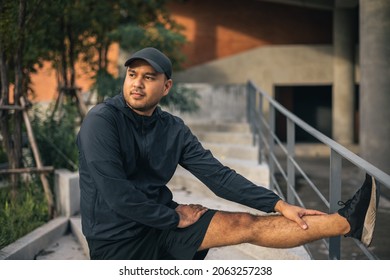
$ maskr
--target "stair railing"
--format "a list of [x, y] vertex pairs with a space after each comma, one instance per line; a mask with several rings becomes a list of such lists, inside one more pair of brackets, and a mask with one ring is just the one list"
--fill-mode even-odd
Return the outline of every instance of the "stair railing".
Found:
[[[302, 200], [299, 196], [295, 188], [295, 183], [296, 173], [301, 176], [312, 189], [324, 204], [331, 214], [335, 212], [339, 209], [338, 203], [341, 199], [342, 167], [342, 160], [346, 159], [354, 165], [375, 178], [377, 183], [390, 190], [390, 176], [341, 145], [323, 134], [293, 114], [254, 84], [252, 81], [248, 81], [246, 88], [247, 92], [247, 117], [253, 136], [253, 144], [258, 147], [258, 159], [259, 163], [268, 162], [270, 176], [269, 183], [270, 189], [274, 190], [288, 202], [293, 204], [297, 204], [306, 208]], [[296, 127], [299, 127], [325, 145], [330, 148], [329, 177], [329, 199], [325, 198], [319, 189], [309, 177], [295, 159], [295, 148], [296, 144], [295, 135]], [[340, 237], [335, 237], [322, 240], [329, 251], [328, 255], [329, 259], [340, 259], [341, 251], [341, 241]], [[277, 112], [286, 118], [287, 139], [283, 144], [276, 134], [275, 126], [276, 116]], [[368, 259], [377, 259], [377, 257], [371, 252], [359, 241], [353, 239], [356, 244]], [[276, 179], [275, 175], [277, 171], [281, 174], [286, 184], [287, 194], [284, 198], [282, 190]], [[275, 152], [278, 147], [286, 157], [287, 161], [285, 171]], [[268, 105], [268, 117], [265, 116], [265, 105]], [[307, 246], [305, 246], [309, 254], [311, 254]]]

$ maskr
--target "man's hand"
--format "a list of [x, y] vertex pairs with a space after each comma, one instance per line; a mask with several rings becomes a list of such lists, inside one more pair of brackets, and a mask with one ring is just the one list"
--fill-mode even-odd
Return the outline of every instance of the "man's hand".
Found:
[[276, 211], [282, 214], [286, 218], [296, 222], [302, 229], [307, 229], [308, 227], [307, 223], [302, 219], [303, 216], [308, 215], [323, 215], [327, 213], [325, 213], [317, 210], [307, 209], [297, 206], [289, 204], [288, 203], [281, 200], [280, 200], [276, 203], [275, 207], [275, 211]]
[[201, 216], [208, 210], [207, 208], [202, 206], [202, 205], [197, 204], [193, 204], [187, 205], [182, 204], [178, 206], [177, 206], [175, 210], [179, 215], [180, 219], [178, 226], [178, 228], [184, 228], [189, 226], [193, 224], [198, 221]]

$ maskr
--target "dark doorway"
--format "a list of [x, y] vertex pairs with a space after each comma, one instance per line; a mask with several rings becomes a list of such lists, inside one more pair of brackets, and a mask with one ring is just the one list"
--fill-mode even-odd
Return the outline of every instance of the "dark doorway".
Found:
[[[275, 89], [275, 99], [287, 109], [304, 121], [327, 136], [332, 137], [332, 86], [277, 86]], [[276, 115], [276, 133], [281, 141], [286, 141], [286, 118], [278, 112]], [[296, 126], [296, 142], [319, 142], [316, 139], [300, 128]]]

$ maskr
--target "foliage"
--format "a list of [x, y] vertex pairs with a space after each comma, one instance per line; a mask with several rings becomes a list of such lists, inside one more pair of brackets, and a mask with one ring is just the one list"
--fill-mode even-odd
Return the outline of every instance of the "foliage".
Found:
[[0, 164], [3, 163], [5, 163], [7, 160], [7, 156], [1, 145], [0, 146]]
[[142, 48], [152, 46], [164, 52], [172, 61], [174, 70], [180, 69], [182, 63], [185, 59], [185, 56], [179, 51], [186, 41], [185, 37], [180, 32], [182, 27], [174, 25], [173, 29], [166, 29], [163, 24], [157, 23], [146, 26], [142, 26], [134, 24], [128, 24], [119, 27], [112, 35], [119, 42], [122, 49], [132, 52]]
[[76, 144], [75, 146], [76, 138], [76, 122], [75, 120], [78, 114], [77, 109], [71, 104], [68, 103], [63, 105], [61, 117], [57, 118], [52, 118], [49, 114], [51, 110], [46, 110], [44, 114], [39, 108], [35, 108], [32, 124], [36, 139], [43, 163], [43, 165], [52, 166], [57, 169], [62, 168], [66, 168], [72, 171], [76, 171], [78, 160], [78, 152]]
[[186, 87], [180, 84], [178, 86], [175, 82], [169, 94], [160, 101], [160, 105], [167, 107], [172, 110], [177, 110], [181, 112], [187, 112], [189, 113], [197, 111], [199, 107], [197, 100], [199, 96], [195, 90]]
[[[89, 54], [85, 56], [91, 66], [97, 73], [94, 77], [95, 84], [94, 88], [98, 95], [100, 101], [109, 96], [116, 90], [121, 79], [113, 77], [107, 70], [108, 63], [107, 54], [108, 49], [113, 42], [119, 43], [121, 49], [130, 53], [141, 48], [152, 46], [161, 50], [170, 57], [177, 70], [185, 58], [179, 51], [186, 41], [185, 37], [181, 34], [182, 28], [171, 19], [165, 5], [169, 0], [149, 1], [131, 0], [133, 1], [118, 1], [117, 5], [105, 4], [100, 4], [106, 8], [98, 7], [94, 8], [92, 14], [92, 18], [99, 18], [99, 20], [92, 20], [92, 26], [90, 36], [93, 40], [89, 40], [90, 44]], [[98, 53], [98, 57], [96, 60], [96, 53]], [[108, 12], [112, 16], [107, 16]]]
[[4, 61], [8, 67], [8, 79], [12, 84], [14, 81], [14, 68], [16, 63], [14, 59], [17, 45], [23, 44], [23, 67], [26, 75], [36, 72], [36, 67], [42, 66], [42, 61], [49, 58], [54, 39], [52, 35], [58, 30], [53, 28], [56, 24], [48, 24], [49, 19], [53, 20], [55, 11], [61, 0], [48, 1], [38, 0], [33, 0], [25, 1], [25, 17], [22, 31], [18, 26], [18, 16], [21, 1], [9, 0], [2, 0], [0, 3], [0, 45], [5, 59]]
[[119, 77], [120, 78], [116, 78], [105, 69], [101, 69], [96, 72], [96, 75], [93, 77], [95, 81], [92, 87], [92, 90], [94, 90], [99, 94], [97, 95], [101, 96], [103, 100], [106, 97], [112, 97], [117, 94], [120, 90], [123, 82], [123, 78]]
[[0, 249], [18, 239], [48, 221], [48, 211], [47, 206], [42, 188], [36, 180], [29, 183], [26, 183], [21, 186], [16, 199], [11, 199], [9, 189], [7, 188], [0, 188]]

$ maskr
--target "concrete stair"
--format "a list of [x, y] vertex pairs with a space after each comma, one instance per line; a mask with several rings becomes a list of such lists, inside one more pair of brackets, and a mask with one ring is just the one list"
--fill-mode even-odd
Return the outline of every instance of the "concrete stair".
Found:
[[[257, 163], [257, 148], [252, 146], [252, 136], [248, 125], [244, 123], [187, 123], [192, 131], [202, 143], [205, 148], [210, 150], [217, 159], [234, 170], [255, 183], [268, 188], [269, 182], [269, 171], [267, 165]], [[229, 211], [239, 211], [250, 212], [256, 214], [264, 214], [264, 213], [236, 203], [222, 199], [216, 196], [200, 181], [185, 169], [179, 166], [174, 176], [167, 186], [173, 191], [175, 201], [186, 204], [193, 203], [198, 203], [213, 209]], [[261, 247], [248, 244], [242, 244], [233, 246], [211, 249], [206, 259], [224, 260], [267, 259], [277, 260], [280, 259], [310, 259], [305, 249], [301, 247], [290, 249], [274, 249]]]
[[[257, 148], [252, 145], [252, 135], [249, 126], [245, 123], [218, 123], [213, 122], [209, 123], [187, 123], [194, 134], [201, 142], [204, 147], [212, 152], [213, 155], [221, 162], [255, 183], [263, 186], [268, 187], [269, 179], [269, 171], [266, 164], [259, 164], [257, 161]], [[179, 166], [174, 176], [168, 185], [173, 186], [187, 185], [195, 188], [204, 187], [207, 189], [199, 180], [194, 177], [190, 173]]]

